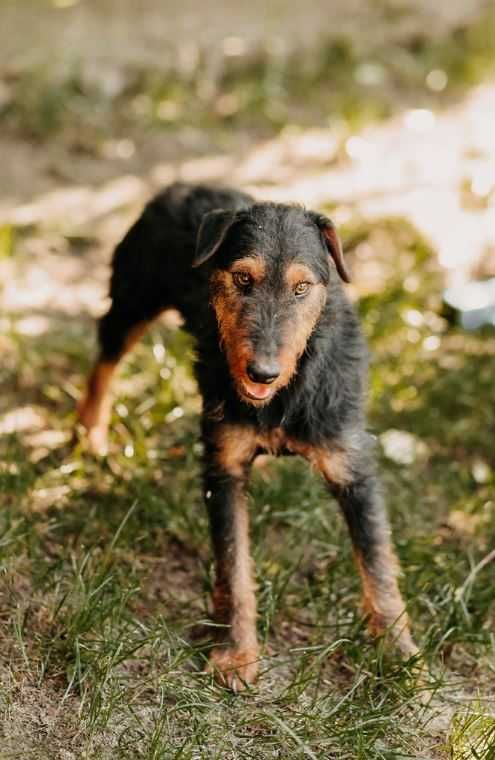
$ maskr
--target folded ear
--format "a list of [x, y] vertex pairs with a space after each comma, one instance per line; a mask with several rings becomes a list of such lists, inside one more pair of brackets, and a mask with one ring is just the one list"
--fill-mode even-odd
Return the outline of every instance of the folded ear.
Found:
[[350, 282], [350, 277], [344, 259], [342, 247], [340, 239], [334, 224], [331, 220], [324, 215], [310, 212], [310, 217], [320, 230], [323, 242], [334, 262], [337, 270], [342, 280], [348, 283]]
[[195, 254], [192, 263], [193, 268], [198, 267], [214, 255], [223, 242], [230, 227], [234, 220], [234, 213], [220, 209], [205, 214], [201, 223], [197, 236]]

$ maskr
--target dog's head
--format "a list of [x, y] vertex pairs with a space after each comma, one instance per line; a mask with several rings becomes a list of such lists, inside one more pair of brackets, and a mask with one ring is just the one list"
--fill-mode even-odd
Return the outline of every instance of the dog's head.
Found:
[[266, 405], [279, 390], [290, 382], [326, 302], [331, 267], [335, 266], [341, 278], [349, 281], [338, 236], [333, 224], [327, 217], [296, 207], [261, 202], [244, 211], [215, 210], [205, 215], [198, 234], [197, 245], [193, 266], [208, 265], [211, 303], [216, 315], [222, 344], [237, 391], [243, 400], [256, 406]]

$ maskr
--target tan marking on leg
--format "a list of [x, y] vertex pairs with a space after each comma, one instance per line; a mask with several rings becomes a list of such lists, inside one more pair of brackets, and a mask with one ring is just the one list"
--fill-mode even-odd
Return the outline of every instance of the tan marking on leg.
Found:
[[[404, 654], [410, 657], [418, 651], [410, 633], [408, 618], [398, 585], [397, 578], [399, 570], [399, 565], [387, 533], [382, 533], [379, 546], [375, 549], [379, 558], [374, 560], [372, 566], [366, 562], [362, 554], [356, 551], [354, 552], [363, 587], [363, 609], [368, 618], [368, 625], [372, 635], [381, 635], [388, 632]], [[352, 470], [347, 451], [338, 448], [332, 449], [320, 448], [289, 439], [286, 446], [291, 450], [303, 456], [320, 471], [328, 482], [344, 488], [352, 483]]]
[[111, 414], [111, 400], [109, 394], [110, 383], [120, 360], [135, 344], [144, 333], [150, 323], [146, 321], [137, 324], [128, 333], [122, 350], [116, 359], [109, 360], [99, 359], [96, 363], [88, 379], [85, 396], [78, 402], [77, 410], [79, 421], [87, 429], [89, 449], [95, 454], [102, 456], [106, 454], [108, 447], [107, 442], [108, 430]]
[[249, 520], [247, 500], [244, 493], [239, 493], [238, 498], [238, 503], [236, 507], [235, 536], [236, 555], [234, 559], [232, 575], [233, 599], [233, 610], [231, 628], [231, 635], [234, 642], [242, 642], [242, 648], [256, 648], [256, 616], [255, 583], [253, 579], [253, 572], [249, 541]]
[[267, 452], [272, 455], [276, 455], [287, 445], [287, 437], [285, 432], [282, 428], [278, 427], [270, 430], [265, 433], [258, 433], [256, 436], [256, 444]]
[[151, 319], [150, 321], [146, 320], [138, 323], [131, 328], [128, 333], [125, 340], [124, 347], [121, 352], [118, 358], [122, 359], [124, 355], [130, 351], [138, 341], [144, 334], [151, 324]]
[[355, 559], [361, 577], [363, 590], [363, 609], [368, 618], [368, 627], [373, 636], [389, 634], [404, 655], [411, 656], [418, 651], [410, 633], [408, 616], [405, 610], [405, 606], [398, 586], [397, 577], [399, 569], [398, 561], [389, 542], [385, 542], [379, 549], [379, 559], [373, 561], [373, 571], [369, 567], [361, 553], [355, 551]]
[[111, 403], [108, 393], [110, 382], [117, 366], [117, 361], [109, 362], [99, 361], [95, 366], [88, 380], [86, 394], [78, 405], [78, 419], [87, 430], [89, 447], [93, 454], [104, 456], [107, 452], [107, 434], [111, 412]]
[[221, 425], [216, 433], [215, 442], [217, 449], [217, 460], [222, 469], [237, 478], [243, 477], [246, 465], [251, 461], [254, 456], [257, 444], [255, 434], [253, 428], [239, 425]]
[[293, 439], [287, 440], [287, 448], [291, 451], [304, 457], [322, 474], [329, 483], [340, 486], [345, 486], [351, 483], [352, 477], [351, 467], [348, 456], [344, 450], [337, 448], [332, 449], [314, 446], [310, 444], [303, 443]]
[[221, 468], [236, 479], [232, 544], [216, 566], [216, 578], [213, 596], [215, 619], [229, 629], [219, 629], [219, 647], [211, 651], [207, 670], [214, 673], [219, 682], [235, 690], [240, 690], [255, 680], [258, 670], [258, 648], [256, 630], [256, 598], [249, 544], [249, 520], [247, 499], [244, 490], [244, 478], [247, 464], [252, 460], [256, 446], [253, 429], [240, 426], [222, 426], [216, 435], [217, 460]]
[[322, 471], [327, 481], [340, 486], [347, 486], [352, 480], [352, 475], [348, 455], [342, 450], [335, 449], [329, 453], [323, 450], [318, 452], [316, 465], [320, 471]]
[[257, 647], [251, 650], [247, 649], [238, 650], [232, 649], [224, 649], [217, 647], [211, 651], [206, 668], [207, 672], [212, 673], [220, 684], [237, 692], [244, 690], [247, 686], [255, 681], [258, 674], [259, 666], [259, 652]]
[[247, 503], [244, 493], [239, 489], [236, 501], [234, 546], [222, 565], [217, 564], [216, 572], [217, 578], [213, 594], [213, 601], [216, 621], [229, 627], [225, 629], [219, 629], [219, 646], [212, 650], [207, 668], [210, 672], [214, 672], [219, 682], [236, 690], [241, 690], [246, 684], [254, 681], [258, 671], [258, 649], [256, 629], [256, 605], [255, 590], [249, 546], [249, 525]]
[[314, 458], [314, 463], [317, 468], [324, 476], [328, 482], [342, 487], [350, 484], [352, 480], [351, 468], [347, 454], [343, 450], [335, 449], [329, 452], [323, 449], [315, 451]]

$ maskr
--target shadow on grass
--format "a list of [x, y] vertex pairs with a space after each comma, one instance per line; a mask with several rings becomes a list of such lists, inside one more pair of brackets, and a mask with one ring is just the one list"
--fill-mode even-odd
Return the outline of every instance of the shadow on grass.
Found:
[[[207, 525], [199, 488], [198, 403], [191, 372], [192, 346], [184, 333], [155, 327], [122, 369], [116, 392], [110, 455], [98, 463], [69, 441], [74, 423], [74, 402], [91, 354], [85, 329], [69, 330], [60, 322], [41, 336], [10, 336], [2, 371], [10, 389], [4, 406], [31, 408], [26, 424], [2, 439], [0, 563], [2, 570], [3, 651], [5, 667], [40, 690], [55, 684], [57, 705], [76, 697], [88, 758], [107, 744], [135, 757], [162, 757], [171, 748], [209, 747], [228, 757], [239, 743], [262, 758], [281, 748], [285, 756], [296, 756], [303, 745], [319, 756], [382, 758], [399, 748], [405, 757], [436, 743], [435, 732], [423, 726], [432, 722], [436, 707], [422, 713], [412, 667], [368, 640], [359, 610], [359, 588], [344, 525], [319, 479], [300, 461], [269, 462], [253, 476], [251, 487], [252, 536], [259, 591], [259, 628], [264, 647], [261, 684], [240, 701], [216, 688], [201, 672], [208, 646], [194, 630], [206, 620], [211, 574]], [[361, 315], [372, 346], [370, 421], [375, 432], [400, 431], [419, 443], [407, 465], [384, 450], [381, 463], [415, 633], [426, 657], [450, 684], [445, 693], [435, 679], [425, 688], [444, 711], [459, 693], [488, 693], [493, 656], [495, 564], [473, 571], [495, 543], [492, 453], [494, 390], [490, 379], [495, 339], [492, 332], [468, 335], [447, 324], [440, 313], [440, 280], [428, 247], [411, 226], [400, 220], [384, 220], [369, 227], [360, 222], [346, 235], [355, 269], [365, 279], [364, 241], [382, 272], [381, 286], [361, 296]], [[50, 422], [63, 437], [50, 439]]]

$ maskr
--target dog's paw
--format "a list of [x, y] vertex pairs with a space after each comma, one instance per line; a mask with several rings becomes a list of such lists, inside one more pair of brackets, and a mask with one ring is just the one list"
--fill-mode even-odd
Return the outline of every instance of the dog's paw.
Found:
[[100, 457], [106, 456], [108, 452], [108, 431], [106, 426], [99, 426], [89, 429], [87, 432], [87, 447], [91, 454]]
[[413, 639], [409, 629], [407, 618], [399, 617], [388, 622], [385, 617], [375, 613], [370, 615], [367, 622], [369, 631], [374, 638], [384, 637], [388, 644], [398, 650], [404, 659], [408, 659], [418, 656], [419, 650]]
[[77, 407], [77, 416], [79, 422], [85, 430], [85, 434], [86, 446], [89, 452], [96, 456], [105, 456], [108, 452], [108, 415], [104, 414], [101, 409], [97, 409], [86, 400], [82, 400]]
[[237, 693], [243, 690], [255, 681], [258, 673], [259, 659], [259, 655], [256, 648], [241, 650], [230, 648], [226, 649], [218, 648], [214, 648], [210, 654], [208, 662], [206, 666], [206, 671], [214, 675], [215, 679], [219, 684], [228, 688]]

